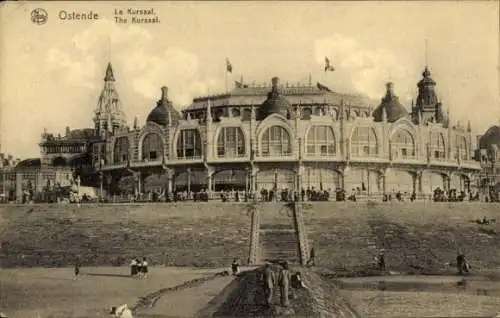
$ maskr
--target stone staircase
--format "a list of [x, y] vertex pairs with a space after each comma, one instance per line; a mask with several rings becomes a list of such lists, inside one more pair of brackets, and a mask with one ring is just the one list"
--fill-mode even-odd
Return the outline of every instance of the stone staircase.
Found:
[[261, 205], [260, 210], [259, 242], [258, 247], [259, 251], [259, 255], [258, 259], [260, 263], [268, 261], [287, 261], [292, 264], [296, 264], [301, 263], [301, 255], [300, 250], [299, 237], [297, 233], [296, 224], [294, 217], [293, 207], [287, 205], [281, 204], [266, 203]]

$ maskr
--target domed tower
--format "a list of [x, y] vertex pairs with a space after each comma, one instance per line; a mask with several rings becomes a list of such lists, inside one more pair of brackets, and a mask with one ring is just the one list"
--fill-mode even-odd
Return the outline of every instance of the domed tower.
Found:
[[157, 101], [157, 105], [149, 114], [147, 118], [147, 122], [153, 122], [159, 125], [164, 126], [175, 125], [181, 118], [181, 117], [178, 111], [174, 109], [172, 102], [168, 98], [168, 89], [165, 85], [161, 89], [161, 99]]
[[376, 122], [381, 122], [385, 119], [389, 122], [394, 122], [403, 117], [408, 116], [408, 112], [405, 107], [403, 107], [399, 101], [399, 98], [394, 94], [393, 87], [393, 83], [390, 82], [386, 84], [387, 91], [385, 97], [382, 98], [381, 103], [373, 112], [372, 116]]
[[426, 66], [422, 74], [423, 78], [418, 82], [417, 86], [419, 91], [415, 106], [412, 110], [412, 116], [414, 120], [420, 118], [420, 113], [423, 123], [431, 122], [440, 123], [444, 123], [444, 116], [442, 108], [442, 104], [438, 100], [435, 89], [436, 83], [431, 77], [431, 73], [428, 67]]
[[111, 63], [108, 63], [104, 80], [104, 87], [100, 95], [94, 118], [95, 129], [98, 135], [104, 135], [106, 131], [112, 133], [118, 128], [126, 126], [126, 117], [124, 112], [122, 109], [122, 105], [115, 86], [115, 80]]
[[268, 116], [275, 113], [280, 114], [284, 116], [288, 119], [292, 119], [294, 114], [292, 105], [290, 104], [288, 100], [283, 97], [279, 89], [279, 77], [272, 77], [272, 88], [268, 95], [267, 99], [260, 107], [258, 120], [263, 120]]
[[495, 145], [500, 148], [500, 125], [494, 125], [487, 130], [484, 135], [482, 135], [479, 139], [479, 148], [482, 149], [487, 149], [491, 148], [491, 146]]

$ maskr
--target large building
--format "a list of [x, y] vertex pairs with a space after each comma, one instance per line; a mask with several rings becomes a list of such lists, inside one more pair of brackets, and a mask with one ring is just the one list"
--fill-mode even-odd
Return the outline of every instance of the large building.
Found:
[[22, 161], [16, 174], [27, 174], [16, 182], [26, 188], [25, 182], [40, 192], [46, 184], [72, 183], [72, 176], [79, 175], [84, 184], [100, 187], [101, 191], [117, 195], [124, 192], [119, 183], [128, 178], [134, 184], [132, 192], [143, 193], [148, 191], [147, 183], [164, 188], [166, 193], [205, 191], [215, 196], [218, 191], [231, 189], [258, 194], [262, 189], [298, 191], [310, 189], [333, 191], [340, 189], [362, 196], [378, 197], [395, 192], [411, 193], [428, 198], [435, 189], [468, 191], [477, 184], [474, 179], [482, 169], [474, 155], [477, 139], [473, 138], [470, 125], [453, 124], [436, 95], [436, 85], [427, 66], [418, 85], [418, 95], [410, 108], [406, 108], [399, 101], [392, 83], [386, 83], [386, 93], [377, 107], [371, 107], [366, 98], [335, 92], [320, 83], [301, 85], [280, 84], [278, 77], [272, 78], [270, 86], [245, 85], [240, 82], [228, 93], [195, 98], [191, 104], [181, 112], [177, 111], [169, 98], [167, 87], [161, 87], [160, 97], [148, 115], [145, 125], [140, 127], [135, 119], [133, 126], [129, 128], [115, 84], [115, 76], [109, 63], [104, 76], [104, 87], [98, 101], [94, 119], [95, 128], [72, 131], [68, 128], [65, 136], [55, 136], [44, 132], [40, 145], [41, 158]]
[[495, 201], [499, 201], [500, 197], [500, 125], [494, 125], [487, 130], [484, 134], [477, 137], [478, 142], [477, 157], [481, 163], [482, 169], [479, 177], [481, 188], [487, 189], [485, 196]]
[[282, 85], [275, 76], [268, 87], [238, 84], [232, 91], [224, 94], [195, 98], [192, 104], [180, 113], [174, 108], [168, 96], [168, 89], [163, 86], [160, 98], [149, 114], [145, 125], [139, 128], [136, 122], [131, 130], [126, 126], [118, 95], [113, 85], [115, 79], [110, 65], [105, 78], [105, 86], [95, 118], [95, 129], [104, 141], [94, 145], [94, 167], [100, 171], [112, 186], [125, 176], [134, 175], [137, 181], [137, 190], [142, 193], [144, 182], [149, 175], [164, 175], [166, 192], [206, 190], [211, 193], [226, 189], [245, 190], [252, 192], [277, 189], [299, 190], [311, 188], [334, 191], [339, 188], [362, 195], [375, 196], [398, 191], [429, 196], [436, 188], [470, 191], [471, 181], [482, 167], [473, 157], [476, 139], [472, 137], [470, 125], [453, 125], [436, 95], [435, 83], [427, 66], [418, 85], [419, 93], [410, 110], [404, 107], [397, 98], [392, 82], [387, 84], [387, 92], [374, 110], [360, 97], [337, 93], [321, 85]]

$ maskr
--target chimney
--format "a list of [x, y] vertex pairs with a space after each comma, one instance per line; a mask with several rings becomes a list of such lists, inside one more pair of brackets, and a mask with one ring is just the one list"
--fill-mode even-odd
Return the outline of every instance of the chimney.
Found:
[[168, 102], [168, 87], [164, 86], [161, 89], [161, 101]]
[[394, 86], [392, 82], [388, 82], [386, 85], [387, 89], [387, 94], [388, 96], [392, 96], [394, 95], [393, 92], [393, 86]]
[[279, 78], [277, 77], [273, 77], [272, 80], [272, 89], [273, 91], [278, 89], [279, 83]]

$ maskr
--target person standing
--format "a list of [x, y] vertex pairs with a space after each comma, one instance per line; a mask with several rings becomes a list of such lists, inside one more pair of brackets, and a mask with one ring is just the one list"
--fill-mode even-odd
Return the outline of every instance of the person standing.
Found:
[[133, 258], [130, 264], [130, 271], [131, 269], [130, 273], [131, 277], [135, 277], [137, 273], [137, 261], [135, 257], [134, 260]]
[[74, 271], [74, 276], [73, 280], [76, 280], [80, 272], [80, 264], [78, 260], [75, 262]]
[[148, 263], [145, 257], [143, 257], [142, 264], [142, 278], [147, 278], [148, 272]]
[[136, 273], [137, 278], [142, 278], [143, 269], [142, 264], [142, 263], [137, 257], [135, 260], [137, 265], [135, 266], [137, 266]]
[[275, 282], [275, 275], [269, 264], [265, 264], [265, 268], [264, 268], [262, 280], [263, 280], [264, 288], [264, 292], [266, 299], [266, 305], [271, 307], [274, 290]]
[[238, 259], [236, 258], [234, 258], [233, 261], [231, 268], [232, 266], [232, 272], [233, 276], [237, 275], [239, 271], [239, 266]]
[[279, 276], [280, 296], [280, 303], [282, 307], [287, 307], [290, 305], [289, 298], [290, 276], [290, 274], [287, 261], [286, 263], [285, 261], [282, 266], [283, 266], [282, 270], [280, 272]]

